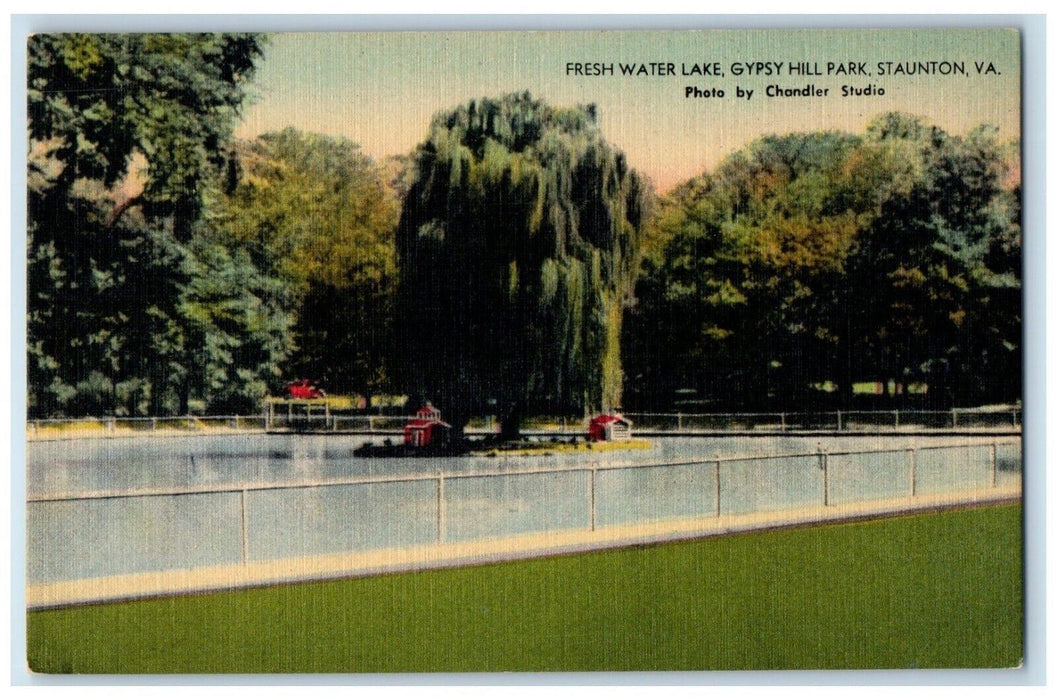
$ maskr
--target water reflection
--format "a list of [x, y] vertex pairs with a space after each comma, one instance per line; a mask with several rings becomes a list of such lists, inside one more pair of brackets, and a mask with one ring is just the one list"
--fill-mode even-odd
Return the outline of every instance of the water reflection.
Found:
[[[829, 452], [883, 448], [894, 450], [970, 441], [964, 438], [887, 436], [873, 438], [853, 437], [783, 437], [651, 438], [652, 449], [603, 452], [567, 452], [544, 456], [408, 458], [356, 458], [352, 452], [367, 441], [379, 443], [381, 439], [347, 435], [243, 435], [66, 440], [31, 442], [27, 447], [27, 489], [30, 497], [141, 489], [172, 489], [217, 486], [229, 487], [355, 477], [450, 473], [561, 466], [571, 464], [604, 464], [694, 460], [720, 456]], [[999, 445], [999, 463], [1019, 461], [1019, 445]]]

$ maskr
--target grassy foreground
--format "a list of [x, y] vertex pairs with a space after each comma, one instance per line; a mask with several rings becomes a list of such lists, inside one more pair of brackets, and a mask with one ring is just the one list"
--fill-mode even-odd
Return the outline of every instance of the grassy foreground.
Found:
[[738, 535], [697, 541], [456, 569], [37, 612], [28, 614], [28, 653], [31, 669], [41, 672], [130, 673], [625, 670], [837, 668], [1011, 667], [1022, 659], [1022, 535], [1020, 506], [999, 506], [856, 523]]

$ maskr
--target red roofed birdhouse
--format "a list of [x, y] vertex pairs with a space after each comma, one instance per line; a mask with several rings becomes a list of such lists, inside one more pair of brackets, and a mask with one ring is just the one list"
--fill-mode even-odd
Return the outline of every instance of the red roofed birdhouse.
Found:
[[589, 441], [620, 441], [629, 440], [631, 436], [631, 421], [619, 415], [604, 414], [592, 418], [589, 425], [588, 436]]
[[404, 444], [413, 447], [422, 447], [446, 445], [450, 438], [451, 425], [441, 420], [440, 412], [428, 402], [416, 412], [416, 416], [405, 424], [404, 431]]

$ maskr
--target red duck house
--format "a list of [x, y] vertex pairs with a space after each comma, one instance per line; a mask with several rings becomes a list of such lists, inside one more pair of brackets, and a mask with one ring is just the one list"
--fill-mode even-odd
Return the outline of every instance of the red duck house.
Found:
[[604, 414], [592, 418], [589, 425], [588, 440], [597, 442], [610, 441], [620, 441], [629, 440], [631, 436], [631, 422], [620, 415]]
[[417, 411], [415, 416], [404, 425], [404, 445], [416, 447], [443, 446], [449, 444], [451, 432], [451, 425], [441, 420], [441, 412], [429, 403], [427, 403]]

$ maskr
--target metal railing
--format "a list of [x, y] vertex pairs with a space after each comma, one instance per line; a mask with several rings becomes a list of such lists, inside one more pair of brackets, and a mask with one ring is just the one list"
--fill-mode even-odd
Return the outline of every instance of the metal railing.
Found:
[[709, 457], [657, 462], [597, 462], [550, 466], [331, 478], [264, 483], [41, 494], [27, 498], [28, 581], [38, 583], [225, 564], [244, 564], [288, 558], [479, 540], [521, 534], [596, 529], [622, 525], [760, 513], [801, 508], [820, 508], [820, 520], [831, 506], [892, 499], [913, 499], [938, 494], [1020, 487], [1020, 440], [1003, 439], [927, 446]]
[[636, 429], [682, 432], [707, 431], [775, 431], [780, 432], [800, 430], [830, 431], [936, 429], [950, 430], [980, 428], [1020, 429], [1022, 417], [1021, 409], [1012, 407], [997, 409], [954, 409], [943, 411], [905, 410], [873, 411], [723, 413], [624, 413], [625, 417], [633, 421]]
[[[624, 413], [633, 422], [635, 430], [680, 433], [711, 432], [790, 432], [799, 431], [844, 432], [864, 431], [879, 432], [922, 430], [1020, 430], [1023, 412], [1018, 408], [1002, 409], [954, 409], [946, 411], [861, 411], [738, 413]], [[32, 439], [79, 438], [145, 434], [162, 431], [192, 432], [290, 430], [378, 433], [399, 433], [411, 415], [348, 414], [320, 411], [314, 413], [274, 412], [258, 415], [139, 417], [97, 417], [61, 419], [35, 419], [27, 422], [27, 438]], [[586, 420], [574, 418], [529, 419], [522, 422], [523, 430], [531, 433], [564, 434], [587, 431]], [[468, 433], [490, 433], [495, 431], [495, 420], [467, 426]]]
[[188, 433], [219, 431], [234, 431], [265, 430], [265, 418], [260, 415], [215, 415], [205, 416], [187, 415], [183, 416], [144, 417], [100, 417], [33, 419], [27, 421], [27, 438], [32, 439], [41, 439], [97, 437], [106, 437], [121, 434], [135, 435], [169, 431]]

